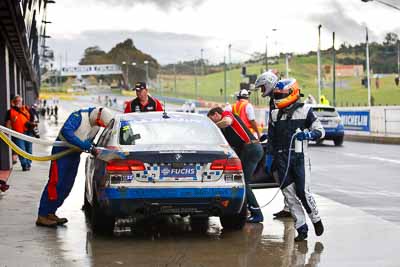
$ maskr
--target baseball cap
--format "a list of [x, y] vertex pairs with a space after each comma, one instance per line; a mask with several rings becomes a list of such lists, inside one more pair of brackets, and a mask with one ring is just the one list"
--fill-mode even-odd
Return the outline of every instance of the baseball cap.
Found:
[[137, 82], [135, 85], [134, 89], [137, 91], [139, 91], [143, 89], [147, 89], [147, 86], [145, 82]]

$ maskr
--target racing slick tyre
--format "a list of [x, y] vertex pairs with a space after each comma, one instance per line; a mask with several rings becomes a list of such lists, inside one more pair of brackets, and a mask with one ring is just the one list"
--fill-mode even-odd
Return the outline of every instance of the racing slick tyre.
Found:
[[103, 210], [99, 207], [98, 203], [94, 198], [93, 201], [93, 206], [91, 212], [91, 221], [90, 219], [92, 231], [94, 234], [103, 235], [112, 235], [113, 233], [115, 222], [115, 217], [105, 214]]
[[231, 230], [241, 230], [244, 226], [246, 222], [247, 218], [247, 204], [245, 201], [239, 213], [237, 214], [230, 215], [220, 216], [221, 225], [222, 225], [224, 229]]
[[340, 146], [344, 143], [343, 142], [344, 137], [342, 136], [338, 136], [340, 137], [336, 137], [333, 141], [334, 141], [334, 145], [336, 146]]

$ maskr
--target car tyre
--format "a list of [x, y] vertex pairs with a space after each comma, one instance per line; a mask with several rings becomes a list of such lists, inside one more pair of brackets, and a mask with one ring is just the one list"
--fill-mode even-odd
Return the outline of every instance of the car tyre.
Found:
[[85, 213], [85, 214], [90, 215], [92, 210], [91, 204], [90, 203], [87, 198], [87, 188], [85, 184], [84, 199], [84, 203], [82, 209]]
[[322, 145], [324, 141], [324, 139], [318, 139], [316, 142], [317, 145]]
[[193, 230], [198, 231], [202, 231], [207, 230], [208, 226], [209, 217], [205, 215], [190, 215], [190, 223]]
[[93, 206], [91, 212], [91, 227], [94, 234], [101, 235], [112, 235], [113, 233], [114, 228], [115, 224], [115, 217], [105, 214], [95, 199], [93, 199]]
[[343, 136], [338, 136], [340, 137], [336, 137], [333, 141], [334, 141], [334, 145], [337, 146], [342, 146], [344, 138]]
[[221, 224], [225, 230], [241, 230], [244, 226], [246, 222], [247, 218], [247, 203], [245, 202], [242, 207], [239, 213], [237, 214], [221, 216], [220, 217]]

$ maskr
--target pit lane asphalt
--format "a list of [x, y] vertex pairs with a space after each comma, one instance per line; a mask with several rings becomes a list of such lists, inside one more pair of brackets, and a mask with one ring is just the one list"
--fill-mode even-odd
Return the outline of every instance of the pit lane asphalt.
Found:
[[[315, 237], [311, 228], [308, 242], [297, 244], [293, 242], [295, 234], [291, 220], [273, 220], [271, 214], [282, 207], [282, 199], [281, 195], [269, 206], [263, 209], [265, 223], [254, 225], [247, 224], [242, 231], [232, 232], [224, 231], [220, 225], [218, 218], [210, 218], [207, 226], [200, 229], [193, 229], [186, 219], [168, 217], [137, 227], [132, 231], [124, 222], [118, 222], [114, 237], [100, 237], [92, 235], [81, 208], [83, 200], [84, 167], [82, 163], [73, 190], [58, 213], [69, 218], [67, 226], [54, 229], [39, 228], [34, 225], [40, 194], [47, 180], [49, 163], [34, 163], [31, 173], [22, 172], [19, 165], [15, 165], [9, 181], [11, 186], [10, 190], [0, 195], [0, 266], [231, 266], [325, 266], [398, 266], [400, 255], [397, 250], [400, 233], [398, 206], [399, 200], [399, 154], [397, 146], [376, 145], [345, 142], [344, 147], [333, 147], [327, 141], [327, 145], [311, 147], [313, 173], [312, 188], [316, 194], [316, 200], [327, 231], [320, 237]], [[65, 117], [74, 107], [70, 102], [62, 106], [59, 126], [49, 122], [44, 125], [46, 130], [43, 134], [47, 138], [54, 138]], [[260, 203], [266, 203], [272, 196], [276, 189], [255, 191]], [[49, 148], [34, 146], [34, 150], [39, 153], [49, 153]]]

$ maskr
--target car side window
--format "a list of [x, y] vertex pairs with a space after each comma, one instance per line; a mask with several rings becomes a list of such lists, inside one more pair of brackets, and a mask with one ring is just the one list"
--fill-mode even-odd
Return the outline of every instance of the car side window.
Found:
[[114, 125], [114, 121], [113, 119], [102, 133], [100, 137], [97, 145], [100, 147], [105, 147], [108, 142], [111, 136], [113, 127]]

